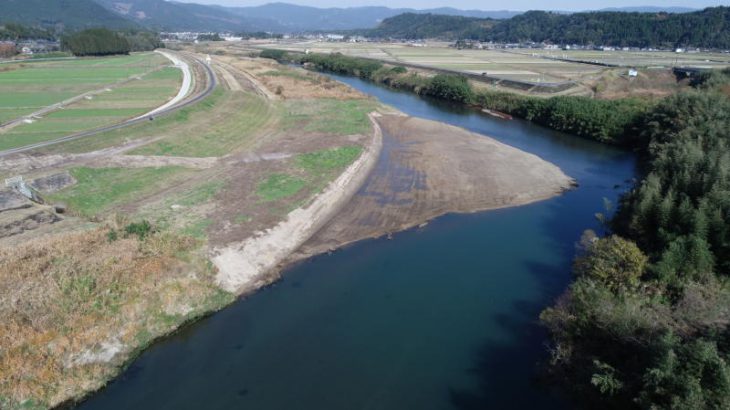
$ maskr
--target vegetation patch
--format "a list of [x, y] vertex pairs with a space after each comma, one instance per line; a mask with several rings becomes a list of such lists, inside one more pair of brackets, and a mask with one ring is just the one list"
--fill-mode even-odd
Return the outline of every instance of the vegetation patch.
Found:
[[[164, 139], [132, 151], [131, 154], [203, 157], [222, 156], [245, 147], [254, 140], [256, 135], [275, 120], [275, 112], [270, 105], [254, 94], [227, 92], [218, 90], [204, 102], [173, 115], [155, 120], [156, 124], [147, 124], [133, 130], [127, 131], [126, 135], [143, 136], [155, 132], [166, 135]], [[221, 120], [210, 122], [211, 115]]]
[[213, 283], [213, 273], [203, 259], [197, 255], [198, 242], [190, 238], [162, 232], [149, 232], [144, 235], [133, 234], [110, 241], [107, 236], [111, 228], [120, 233], [124, 226], [112, 224], [108, 227], [99, 227], [86, 231], [41, 238], [16, 246], [6, 246], [0, 249], [0, 291], [9, 297], [0, 298], [0, 365], [3, 375], [0, 379], [0, 404], [5, 409], [46, 408], [55, 406], [69, 398], [77, 398], [115, 374], [128, 358], [156, 338], [170, 332], [184, 322], [230, 303], [232, 296], [218, 289]]
[[362, 147], [358, 146], [347, 146], [298, 155], [296, 159], [297, 165], [304, 169], [311, 174], [317, 175], [346, 167], [359, 157], [362, 152]]
[[190, 171], [180, 167], [162, 167], [158, 168], [140, 168], [136, 169], [116, 168], [104, 168], [100, 169], [88, 168], [75, 168], [70, 170], [71, 174], [78, 182], [73, 186], [48, 196], [51, 201], [66, 202], [73, 211], [85, 216], [92, 216], [108, 210], [112, 207], [130, 202], [142, 195], [152, 192], [168, 183], [174, 178], [185, 174]]
[[293, 196], [306, 186], [306, 181], [298, 177], [286, 174], [273, 174], [263, 181], [257, 186], [256, 193], [262, 201], [267, 202], [276, 201]]
[[374, 110], [376, 103], [370, 100], [345, 100], [320, 99], [312, 100], [287, 101], [282, 105], [286, 111], [283, 115], [284, 119], [284, 126], [290, 130], [296, 127], [311, 132], [322, 132], [340, 135], [367, 134], [372, 127], [367, 114]]

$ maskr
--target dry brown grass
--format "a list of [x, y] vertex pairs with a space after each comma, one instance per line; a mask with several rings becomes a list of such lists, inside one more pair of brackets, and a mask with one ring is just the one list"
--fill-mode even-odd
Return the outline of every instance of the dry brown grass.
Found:
[[663, 70], [641, 71], [638, 77], [634, 78], [626, 78], [626, 69], [614, 69], [605, 71], [602, 75], [594, 81], [586, 83], [595, 91], [595, 97], [601, 99], [637, 98], [652, 99], [659, 99], [673, 94], [688, 86], [686, 83], [678, 83], [675, 77], [670, 70]]
[[76, 398], [103, 385], [133, 353], [156, 337], [169, 332], [191, 317], [221, 306], [231, 298], [212, 285], [211, 273], [194, 253], [198, 245], [193, 239], [161, 233], [153, 234], [143, 241], [133, 236], [112, 241], [108, 239], [109, 227], [99, 227], [92, 230], [41, 238], [13, 247], [0, 249], [0, 387], [0, 408], [53, 406], [71, 398]]
[[366, 98], [365, 95], [341, 83], [324, 76], [302, 70], [297, 70], [285, 67], [278, 67], [278, 70], [274, 70], [257, 74], [257, 78], [270, 90], [281, 90], [280, 95], [285, 98], [290, 99], [309, 99], [313, 98], [322, 99], [337, 99], [341, 100], [350, 99], [359, 99]]
[[[265, 59], [239, 59], [232, 57], [226, 57], [222, 59], [227, 63], [237, 68], [245, 71], [256, 77], [268, 90], [287, 99], [338, 99], [342, 100], [367, 98], [367, 96], [352, 88], [322, 75], [299, 68], [294, 68]], [[282, 90], [278, 94], [276, 90]]]

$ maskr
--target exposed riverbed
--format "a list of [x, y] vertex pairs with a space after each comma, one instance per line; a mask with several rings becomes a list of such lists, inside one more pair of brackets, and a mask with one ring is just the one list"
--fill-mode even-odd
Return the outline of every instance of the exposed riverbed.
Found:
[[539, 312], [567, 287], [575, 242], [585, 228], [600, 229], [594, 213], [604, 212], [604, 197], [614, 203], [635, 173], [632, 154], [518, 121], [503, 120], [384, 88], [353, 78], [335, 77], [409, 115], [444, 122], [493, 137], [499, 141], [537, 155], [553, 163], [578, 182], [579, 187], [560, 196], [530, 205], [475, 214], [443, 216], [423, 227], [384, 238], [359, 242], [329, 255], [316, 256], [289, 269], [281, 281], [186, 329], [147, 350], [116, 381], [78, 407], [85, 409], [393, 409], [562, 408], [566, 406], [534, 382], [535, 363], [545, 357], [545, 335], [536, 324]]

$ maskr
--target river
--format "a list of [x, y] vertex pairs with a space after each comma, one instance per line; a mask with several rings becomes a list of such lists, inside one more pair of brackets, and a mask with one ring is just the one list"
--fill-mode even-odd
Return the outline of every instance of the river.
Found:
[[460, 126], [537, 155], [556, 164], [580, 183], [578, 188], [553, 199], [521, 207], [464, 215], [446, 215], [421, 228], [396, 234], [392, 239], [366, 240], [330, 254], [314, 257], [285, 271], [282, 280], [150, 347], [118, 378], [77, 408], [82, 409], [420, 409], [562, 409], [568, 405], [535, 381], [537, 362], [546, 358], [546, 335], [537, 323], [539, 312], [564, 291], [570, 280], [570, 267], [576, 242], [585, 228], [602, 229], [594, 214], [604, 211], [605, 199], [614, 204], [636, 173], [633, 154], [542, 128], [524, 121], [495, 119], [471, 110], [388, 89], [355, 78], [332, 76], [408, 114]]

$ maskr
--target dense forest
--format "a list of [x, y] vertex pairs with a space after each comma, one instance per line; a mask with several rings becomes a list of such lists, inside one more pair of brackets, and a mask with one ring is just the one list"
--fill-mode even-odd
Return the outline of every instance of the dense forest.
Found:
[[506, 20], [479, 19], [440, 15], [403, 14], [383, 21], [378, 28], [364, 32], [369, 36], [413, 39], [422, 38], [466, 39], [512, 43], [523, 42], [547, 42], [559, 44], [571, 44], [646, 47], [682, 47], [689, 46], [711, 48], [730, 49], [730, 7], [715, 7], [696, 12], [675, 14], [661, 13], [591, 12], [567, 14], [539, 11], [531, 11]]
[[33, 39], [54, 40], [55, 36], [53, 33], [45, 29], [25, 26], [20, 24], [10, 22], [0, 25], [0, 41], [15, 41], [23, 39]]
[[553, 336], [551, 371], [582, 399], [604, 408], [730, 409], [730, 281], [730, 96], [730, 70], [710, 74], [695, 84], [698, 90], [669, 97], [645, 114], [639, 126], [646, 175], [622, 200], [617, 215], [609, 224], [613, 235], [600, 239], [587, 232], [583, 239], [583, 251], [574, 264], [575, 281], [555, 306], [544, 311], [541, 318]]
[[128, 40], [124, 36], [109, 30], [101, 28], [89, 29], [62, 37], [62, 48], [71, 52], [76, 56], [100, 56], [120, 54], [128, 54], [131, 50], [131, 46]]
[[386, 38], [411, 39], [418, 39], [439, 37], [449, 39], [475, 39], [480, 38], [497, 23], [497, 20], [449, 15], [419, 14], [412, 13], [406, 13], [386, 19], [376, 29], [358, 31], [359, 34], [375, 37]]

